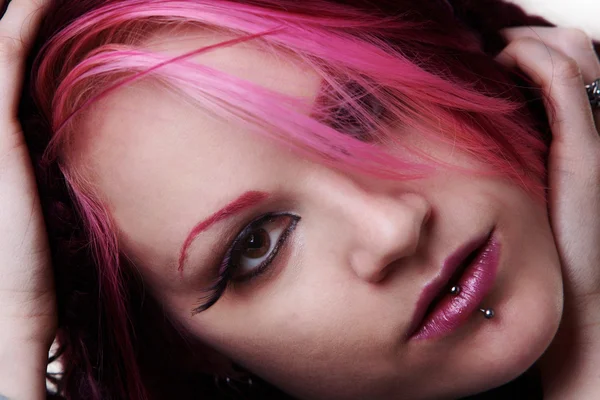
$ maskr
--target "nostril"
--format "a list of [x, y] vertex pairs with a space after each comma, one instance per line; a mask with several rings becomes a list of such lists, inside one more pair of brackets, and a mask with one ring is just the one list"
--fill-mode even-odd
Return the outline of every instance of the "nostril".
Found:
[[422, 226], [425, 226], [429, 221], [432, 215], [432, 209], [433, 208], [429, 207], [426, 212], [425, 216], [423, 218]]

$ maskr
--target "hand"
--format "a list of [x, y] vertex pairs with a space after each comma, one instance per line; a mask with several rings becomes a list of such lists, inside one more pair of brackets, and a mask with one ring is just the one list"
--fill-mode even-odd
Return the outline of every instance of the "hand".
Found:
[[510, 43], [496, 59], [507, 66], [519, 68], [543, 89], [553, 135], [548, 162], [549, 185], [548, 210], [556, 244], [561, 259], [565, 298], [563, 318], [555, 339], [540, 361], [544, 383], [545, 398], [586, 398], [596, 392], [600, 383], [597, 372], [600, 354], [600, 137], [597, 127], [600, 127], [600, 110], [592, 111], [584, 87], [600, 77], [600, 63], [593, 49], [591, 40], [582, 31], [560, 28], [520, 27], [507, 29], [502, 32]]
[[21, 89], [27, 52], [35, 33], [45, 6], [50, 1], [32, 0], [13, 0], [8, 7], [6, 14], [0, 19], [0, 394], [12, 398], [41, 398], [44, 382], [45, 365], [49, 348], [56, 330], [56, 306], [52, 272], [45, 228], [32, 167], [17, 115], [17, 110]]

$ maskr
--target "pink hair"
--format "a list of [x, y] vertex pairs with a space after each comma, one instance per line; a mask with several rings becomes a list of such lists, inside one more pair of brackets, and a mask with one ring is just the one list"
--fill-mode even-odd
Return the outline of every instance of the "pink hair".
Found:
[[[232, 122], [253, 128], [251, 134], [264, 135], [308, 158], [340, 170], [387, 179], [405, 180], [423, 177], [439, 168], [456, 168], [402, 143], [402, 132], [414, 132], [451, 145], [483, 161], [490, 169], [468, 173], [500, 176], [512, 180], [539, 200], [544, 200], [545, 165], [544, 159], [547, 149], [538, 125], [511, 77], [482, 50], [482, 42], [440, 6], [415, 5], [413, 1], [396, 1], [396, 14], [320, 0], [303, 2], [278, 0], [242, 1], [198, 0], [86, 0], [60, 13], [58, 0], [55, 17], [33, 69], [33, 97], [52, 129], [41, 166], [59, 165], [87, 234], [98, 270], [99, 295], [112, 339], [104, 351], [118, 352], [121, 365], [112, 381], [116, 387], [105, 388], [90, 364], [79, 386], [86, 398], [99, 399], [105, 391], [119, 398], [140, 399], [148, 397], [137, 362], [123, 271], [115, 229], [101, 200], [79, 175], [71, 160], [70, 145], [78, 133], [78, 123], [90, 106], [112, 92], [142, 79], [152, 78], [195, 102], [198, 106]], [[322, 90], [309, 116], [294, 110], [307, 108], [301, 100], [283, 95], [190, 60], [191, 56], [243, 42], [252, 42], [274, 52], [283, 52], [306, 63], [323, 78]], [[149, 35], [158, 32], [176, 33], [179, 26], [215, 29], [232, 33], [235, 39], [174, 57], [145, 47]], [[406, 162], [408, 152], [419, 154], [423, 163]], [[66, 367], [68, 377], [76, 375]]]

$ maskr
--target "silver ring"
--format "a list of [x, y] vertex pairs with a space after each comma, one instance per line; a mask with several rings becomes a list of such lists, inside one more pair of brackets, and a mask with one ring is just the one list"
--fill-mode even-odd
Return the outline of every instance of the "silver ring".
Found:
[[600, 106], [600, 78], [595, 80], [592, 84], [588, 85], [586, 85], [586, 89], [588, 96], [589, 101], [592, 108], [593, 109], [599, 108]]

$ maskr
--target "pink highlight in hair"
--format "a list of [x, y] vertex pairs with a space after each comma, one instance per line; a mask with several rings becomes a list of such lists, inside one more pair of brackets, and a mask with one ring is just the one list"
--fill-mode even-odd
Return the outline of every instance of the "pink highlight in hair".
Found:
[[[169, 82], [198, 102], [199, 106], [246, 125], [250, 122], [257, 126], [257, 132], [287, 143], [305, 156], [338, 168], [390, 179], [407, 179], [419, 177], [432, 170], [429, 165], [409, 163], [389, 154], [382, 148], [355, 140], [340, 132], [290, 109], [295, 101], [234, 77], [184, 61], [194, 55], [261, 36], [277, 45], [284, 45], [323, 73], [325, 82], [343, 95], [344, 87], [322, 68], [336, 68], [337, 76], [348, 82], [360, 82], [368, 93], [380, 87], [387, 88], [378, 99], [388, 111], [394, 111], [396, 120], [412, 123], [409, 128], [437, 138], [452, 137], [453, 145], [469, 144], [470, 151], [476, 155], [490, 159], [493, 173], [501, 171], [517, 180], [523, 180], [523, 174], [513, 169], [507, 170], [505, 159], [513, 151], [508, 143], [499, 143], [476, 132], [449, 111], [454, 109], [464, 113], [487, 113], [491, 109], [499, 115], [508, 115], [516, 110], [516, 105], [503, 99], [490, 97], [427, 72], [373, 36], [359, 44], [353, 35], [337, 29], [348, 28], [348, 20], [316, 18], [318, 23], [326, 23], [332, 32], [324, 35], [303, 16], [300, 21], [307, 26], [300, 25], [296, 15], [233, 4], [224, 12], [227, 2], [209, 1], [194, 4], [184, 1], [146, 3], [143, 10], [135, 7], [139, 3], [108, 3], [59, 34], [55, 41], [67, 44], [74, 35], [80, 35], [78, 43], [85, 43], [123, 18], [127, 21], [148, 18], [153, 15], [174, 18], [185, 18], [206, 25], [215, 25], [222, 29], [240, 30], [248, 32], [247, 36], [179, 56], [165, 59], [156, 54], [127, 48], [140, 44], [101, 45], [82, 59], [81, 46], [74, 46], [64, 54], [65, 48], [61, 46], [54, 47], [65, 60], [82, 60], [78, 65], [73, 65], [63, 79], [55, 94], [53, 125], [56, 131], [46, 154], [52, 158], [61, 141], [68, 142], [66, 124], [89, 105], [113, 91], [151, 74]], [[419, 25], [367, 17], [359, 24], [349, 24], [354, 28], [411, 30]], [[117, 76], [128, 73], [128, 77], [83, 101], [73, 96], [75, 90], [82, 93], [92, 92], [94, 83], [109, 74]], [[389, 128], [380, 123], [377, 127], [382, 137], [394, 137]], [[366, 121], [371, 117], [362, 110], [354, 109], [357, 121]], [[48, 54], [40, 66], [42, 70], [56, 55]], [[410, 106], [399, 109], [397, 97], [401, 97]], [[431, 121], [446, 119], [447, 123], [431, 127]], [[523, 131], [523, 127], [510, 127], [513, 132]], [[347, 51], [360, 45], [362, 52]], [[535, 142], [526, 144], [539, 152]], [[503, 155], [499, 161], [493, 158], [494, 153]], [[445, 127], [457, 127], [450, 132], [445, 132]], [[392, 88], [395, 93], [386, 95]], [[502, 144], [510, 148], [502, 149]]]

